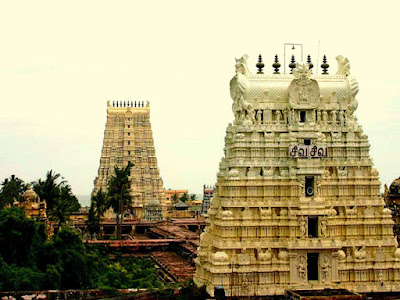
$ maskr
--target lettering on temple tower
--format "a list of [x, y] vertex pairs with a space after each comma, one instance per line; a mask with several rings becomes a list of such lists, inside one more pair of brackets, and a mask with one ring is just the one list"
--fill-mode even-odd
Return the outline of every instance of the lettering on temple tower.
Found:
[[109, 179], [114, 173], [114, 166], [124, 167], [130, 162], [134, 165], [131, 170], [130, 181], [131, 179], [131, 188], [130, 193], [132, 197], [130, 208], [136, 218], [141, 218], [145, 217], [145, 208], [150, 204], [158, 202], [161, 206], [164, 214], [165, 210], [165, 201], [163, 184], [158, 167], [150, 121], [150, 109], [149, 102], [113, 101], [112, 103], [108, 100], [107, 107], [107, 119], [99, 168], [97, 177], [94, 181], [94, 186], [93, 193], [97, 192], [100, 188], [106, 192]]
[[221, 160], [215, 189], [206, 221], [207, 225], [201, 237], [196, 260], [196, 274], [194, 278], [197, 285], [205, 284], [209, 294], [213, 295], [215, 286], [223, 286], [227, 296], [254, 296], [283, 295], [287, 289], [309, 290], [331, 288], [345, 288], [357, 292], [400, 291], [400, 251], [393, 233], [393, 223], [390, 210], [384, 207], [384, 202], [380, 195], [380, 184], [378, 171], [374, 167], [369, 153], [370, 145], [354, 114], [357, 107], [358, 82], [350, 73], [350, 62], [342, 56], [337, 57], [338, 69], [336, 74], [330, 75], [327, 70], [329, 66], [324, 57], [323, 74], [313, 75], [309, 64], [296, 64], [292, 74], [281, 74], [277, 71], [273, 74], [251, 73], [247, 65], [248, 55], [236, 60], [236, 74], [230, 83], [234, 121], [227, 126], [225, 142], [225, 155]]

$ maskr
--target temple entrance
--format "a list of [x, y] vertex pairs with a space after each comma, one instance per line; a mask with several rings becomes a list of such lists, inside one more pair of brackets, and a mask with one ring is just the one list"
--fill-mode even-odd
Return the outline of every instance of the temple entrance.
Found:
[[307, 270], [308, 280], [318, 280], [319, 278], [318, 262], [319, 260], [319, 253], [307, 253]]

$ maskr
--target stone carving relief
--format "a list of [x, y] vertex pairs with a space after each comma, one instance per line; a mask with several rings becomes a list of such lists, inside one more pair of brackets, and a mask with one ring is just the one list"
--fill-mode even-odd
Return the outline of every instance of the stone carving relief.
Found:
[[221, 218], [226, 220], [233, 219], [233, 212], [229, 210], [224, 210], [223, 212], [222, 210], [221, 217]]
[[307, 260], [304, 256], [300, 256], [298, 259], [297, 268], [298, 272], [298, 276], [299, 280], [303, 282], [307, 281]]
[[375, 255], [375, 261], [378, 263], [384, 262], [385, 260], [385, 253], [384, 253], [382, 248], [380, 245], [377, 250], [376, 248]]
[[223, 263], [227, 263], [229, 259], [228, 255], [223, 251], [219, 251], [215, 253], [214, 253], [213, 257], [215, 262]]
[[308, 223], [306, 218], [302, 215], [302, 217], [301, 215], [299, 219], [300, 233], [301, 237], [306, 237], [307, 235], [307, 223]]
[[251, 210], [252, 209], [250, 209], [246, 207], [242, 213], [243, 220], [244, 219], [251, 219], [253, 218], [253, 214]]
[[274, 173], [273, 168], [271, 167], [267, 168], [263, 167], [263, 175], [266, 177], [272, 177]]
[[348, 173], [347, 167], [341, 167], [343, 168], [338, 168], [338, 174], [339, 178], [343, 178], [347, 177]]
[[261, 218], [265, 218], [270, 217], [272, 216], [272, 212], [271, 208], [265, 209], [260, 208], [260, 212]]
[[367, 254], [364, 246], [359, 249], [353, 246], [352, 248], [353, 252], [354, 259], [357, 261], [362, 261], [366, 260], [367, 256]]
[[295, 77], [292, 81], [289, 87], [289, 102], [292, 108], [299, 109], [309, 109], [318, 107], [318, 102], [320, 95], [318, 83], [317, 81], [310, 78], [311, 72], [307, 64], [297, 64], [296, 69], [292, 70]]
[[325, 283], [329, 281], [330, 269], [332, 267], [330, 258], [326, 255], [322, 255], [324, 256], [321, 256], [319, 264], [320, 264], [321, 276], [321, 282]]
[[287, 262], [289, 257], [289, 255], [288, 251], [284, 250], [280, 250], [278, 254], [278, 258], [280, 262]]
[[319, 226], [320, 232], [321, 237], [326, 237], [328, 236], [327, 231], [327, 219], [328, 218], [325, 217], [321, 218]]
[[345, 253], [343, 250], [338, 250], [338, 258], [340, 262], [344, 262], [346, 258], [346, 254]]
[[272, 259], [272, 252], [271, 248], [267, 248], [269, 249], [263, 252], [260, 248], [258, 249], [257, 250], [258, 256], [258, 260], [264, 262], [271, 263]]
[[234, 101], [232, 106], [233, 112], [235, 116], [235, 124], [239, 125], [241, 124], [246, 125], [250, 125], [255, 123], [254, 109], [250, 103], [244, 99], [243, 95], [239, 94], [238, 95], [238, 96], [232, 100]]
[[249, 72], [248, 66], [247, 65], [248, 55], [246, 54], [241, 57], [242, 58], [236, 59], [235, 58], [236, 62], [235, 68], [236, 70], [236, 74], [240, 74], [247, 75]]
[[249, 265], [250, 263], [250, 257], [248, 253], [246, 248], [243, 248], [241, 253], [238, 256], [238, 263], [241, 265]]
[[338, 65], [338, 69], [336, 73], [336, 75], [342, 75], [349, 76], [350, 74], [350, 65], [349, 60], [341, 55], [340, 55], [336, 57], [336, 58]]
[[231, 169], [229, 172], [229, 177], [239, 177], [239, 171], [236, 169]]
[[203, 233], [201, 233], [200, 238], [201, 245], [204, 247], [208, 247], [208, 246], [212, 245], [212, 236], [211, 236], [209, 227], [205, 227], [205, 229]]

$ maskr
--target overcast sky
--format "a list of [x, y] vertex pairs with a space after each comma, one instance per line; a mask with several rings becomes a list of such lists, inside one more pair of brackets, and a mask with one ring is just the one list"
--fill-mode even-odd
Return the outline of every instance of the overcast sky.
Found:
[[[382, 183], [389, 183], [400, 175], [399, 144], [400, 72], [398, 1], [375, 1], [369, 6], [366, 1], [330, 1], [290, 1], [58, 1], [0, 1], [0, 180], [14, 174], [26, 181], [42, 178], [50, 168], [61, 173], [71, 185], [75, 194], [90, 194], [98, 168], [106, 119], [106, 100], [150, 100], [152, 127], [159, 167], [166, 188], [189, 189], [190, 193], [202, 193], [202, 184], [215, 184], [219, 161], [223, 154], [225, 130], [233, 118], [229, 93], [229, 81], [234, 75], [235, 58], [248, 54], [250, 70], [254, 72], [258, 54], [262, 54], [266, 65], [265, 73], [272, 73], [273, 56], [278, 54], [283, 65], [283, 43], [303, 43], [304, 55], [311, 54], [315, 65], [320, 52], [319, 65], [323, 54], [327, 55], [331, 73], [336, 72], [336, 56], [340, 54], [350, 59], [351, 72], [359, 81], [360, 91], [357, 97], [359, 105], [356, 115], [371, 143], [370, 153], [379, 172]], [[298, 47], [294, 54], [300, 55]], [[289, 46], [287, 54], [292, 54]]]

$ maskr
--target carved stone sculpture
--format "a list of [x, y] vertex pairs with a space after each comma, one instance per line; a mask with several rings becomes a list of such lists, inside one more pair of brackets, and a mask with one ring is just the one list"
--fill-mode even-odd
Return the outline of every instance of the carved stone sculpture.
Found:
[[[225, 156], [217, 176], [217, 192], [214, 196], [215, 201], [206, 221], [209, 237], [201, 237], [194, 280], [199, 285], [205, 284], [208, 292], [212, 296], [216, 285], [224, 285], [227, 297], [269, 296], [282, 295], [286, 289], [322, 289], [345, 288], [364, 293], [376, 291], [400, 291], [400, 252], [393, 234], [393, 223], [389, 209], [385, 209], [383, 200], [380, 196], [379, 174], [374, 171], [367, 138], [354, 115], [357, 105], [358, 82], [349, 74], [349, 62], [343, 58], [338, 58], [339, 68], [337, 75], [321, 74], [311, 74], [309, 67], [299, 63], [292, 74], [254, 74], [247, 68], [247, 55], [235, 62], [236, 73], [230, 84], [235, 122], [227, 128], [225, 143]], [[233, 262], [227, 264], [215, 260], [212, 253], [224, 252]], [[380, 270], [383, 275], [378, 281]]]
[[300, 233], [302, 237], [305, 237], [307, 234], [307, 222], [304, 216], [300, 216], [299, 221], [300, 229]]
[[327, 282], [329, 278], [329, 274], [331, 266], [331, 262], [328, 256], [324, 255], [320, 261], [321, 275], [321, 281], [323, 282]]

